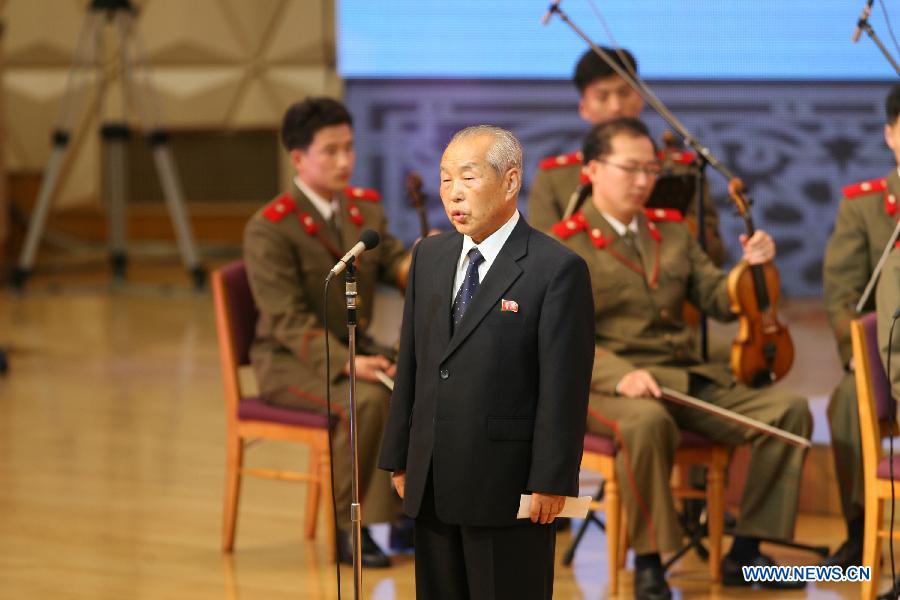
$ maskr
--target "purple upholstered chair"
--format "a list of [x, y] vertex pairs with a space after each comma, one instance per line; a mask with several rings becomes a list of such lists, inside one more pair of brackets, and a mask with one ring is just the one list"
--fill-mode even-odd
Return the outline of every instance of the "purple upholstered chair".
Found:
[[[892, 460], [894, 477], [900, 476], [900, 461], [896, 457], [882, 456], [882, 431], [892, 436], [895, 428], [895, 403], [890, 394], [890, 388], [887, 375], [879, 353], [877, 337], [877, 316], [873, 313], [851, 323], [851, 332], [859, 415], [864, 477], [865, 503], [865, 523], [862, 564], [871, 568], [871, 578], [862, 584], [862, 600], [871, 600], [876, 597], [882, 538], [891, 534], [881, 526], [885, 501], [891, 499], [893, 485], [891, 474]], [[894, 488], [894, 495], [900, 498], [900, 488]]]
[[[330, 495], [330, 467], [327, 418], [319, 414], [270, 406], [257, 397], [242, 397], [239, 380], [239, 368], [249, 364], [249, 350], [254, 337], [258, 313], [248, 282], [244, 261], [236, 261], [214, 272], [212, 282], [221, 365], [225, 392], [226, 430], [226, 483], [224, 501], [223, 551], [230, 552], [233, 548], [242, 475], [247, 475], [302, 482], [308, 484], [305, 512], [305, 530], [307, 538], [314, 539], [316, 530], [318, 507], [322, 499], [329, 557], [334, 557], [335, 534]], [[309, 448], [310, 468], [305, 472], [245, 468], [243, 464], [244, 442], [250, 439], [284, 440], [304, 444]]]

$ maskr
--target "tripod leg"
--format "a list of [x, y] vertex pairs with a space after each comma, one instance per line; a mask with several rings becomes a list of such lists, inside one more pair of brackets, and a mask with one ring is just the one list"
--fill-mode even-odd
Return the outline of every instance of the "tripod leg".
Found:
[[12, 284], [15, 289], [22, 290], [32, 270], [46, 221], [53, 195], [63, 167], [63, 160], [71, 138], [70, 132], [74, 116], [73, 106], [79, 105], [84, 96], [86, 84], [79, 79], [79, 74], [86, 69], [91, 68], [98, 55], [98, 46], [101, 42], [101, 35], [96, 14], [92, 11], [87, 14], [80, 32], [75, 52], [75, 57], [68, 73], [65, 91], [52, 137], [52, 148], [37, 197], [34, 212], [31, 217], [23, 248], [12, 276]]
[[17, 266], [13, 273], [12, 284], [15, 288], [21, 290], [31, 273], [49, 210], [53, 193], [62, 168], [63, 160], [70, 138], [69, 133], [58, 129], [53, 135], [53, 147], [39, 191], [34, 211], [31, 217], [27, 234]]
[[199, 261], [190, 224], [185, 207], [182, 191], [168, 143], [168, 135], [160, 130], [149, 133], [148, 140], [152, 148], [154, 159], [170, 215], [176, 235], [178, 245], [183, 261], [191, 276], [197, 289], [202, 289], [206, 281], [206, 273]]
[[126, 157], [128, 140], [130, 136], [130, 129], [125, 124], [107, 124], [102, 127], [101, 134], [105, 147], [106, 162], [105, 167], [106, 183], [108, 194], [108, 212], [110, 248], [110, 262], [115, 280], [122, 280], [126, 277], [127, 261], [126, 245], [127, 233], [126, 202], [127, 174]]
[[[181, 184], [171, 153], [168, 134], [159, 126], [158, 107], [155, 94], [149, 81], [149, 67], [134, 26], [134, 18], [132, 13], [122, 13], [117, 15], [123, 59], [123, 84], [129, 92], [139, 110], [143, 122], [148, 133], [147, 140], [151, 149], [170, 217], [175, 231], [177, 244], [184, 264], [191, 276], [197, 289], [203, 289], [206, 281], [206, 273], [198, 258], [192, 231], [185, 206]], [[137, 88], [135, 77], [135, 66], [142, 68], [146, 76], [141, 89]], [[132, 57], [132, 47], [137, 58]]]

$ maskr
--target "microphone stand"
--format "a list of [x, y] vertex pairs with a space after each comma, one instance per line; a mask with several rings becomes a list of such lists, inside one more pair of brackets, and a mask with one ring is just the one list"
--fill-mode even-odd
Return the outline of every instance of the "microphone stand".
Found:
[[873, 41], [881, 51], [887, 60], [900, 76], [900, 65], [895, 61], [890, 52], [884, 45], [871, 26], [869, 22], [869, 7], [865, 7], [857, 23], [858, 30], [853, 40], [855, 42], [858, 38], [858, 34], [859, 30], [864, 31]]
[[358, 446], [356, 392], [357, 381], [355, 364], [356, 350], [357, 302], [358, 295], [355, 264], [355, 260], [352, 256], [347, 263], [345, 278], [345, 291], [347, 314], [349, 361], [349, 376], [350, 380], [349, 393], [349, 413], [351, 452], [351, 519], [354, 583], [354, 599], [358, 600], [361, 596], [362, 579], [361, 564], [361, 507], [359, 501]]
[[[706, 170], [708, 163], [704, 157], [700, 157], [698, 167], [695, 173], [695, 180], [696, 192], [698, 200], [696, 210], [698, 233], [698, 242], [701, 249], [705, 252], [707, 248], [705, 232], [705, 204], [707, 199]], [[708, 321], [705, 314], [701, 310], [699, 321], [700, 342], [701, 356], [704, 362], [709, 361], [708, 336]]]

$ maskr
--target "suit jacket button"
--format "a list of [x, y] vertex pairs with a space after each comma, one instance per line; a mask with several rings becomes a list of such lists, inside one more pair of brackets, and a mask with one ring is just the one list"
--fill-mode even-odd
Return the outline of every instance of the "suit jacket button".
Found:
[[441, 379], [445, 380], [449, 378], [449, 371], [446, 369], [442, 369], [439, 374]]

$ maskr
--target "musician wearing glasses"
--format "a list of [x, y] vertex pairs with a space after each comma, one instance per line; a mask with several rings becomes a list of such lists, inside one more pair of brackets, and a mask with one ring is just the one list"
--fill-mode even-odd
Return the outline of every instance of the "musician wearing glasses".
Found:
[[[828, 413], [838, 486], [847, 532], [847, 539], [824, 564], [844, 567], [860, 564], [862, 553], [864, 501], [861, 445], [857, 402], [849, 328], [850, 322], [860, 316], [856, 307], [900, 217], [900, 173], [894, 168], [886, 177], [855, 183], [844, 188], [832, 235], [826, 247], [823, 268], [824, 301], [844, 370], [844, 375], [830, 397]], [[894, 85], [886, 100], [886, 123], [884, 127], [884, 139], [900, 165], [900, 85]], [[862, 315], [875, 309], [874, 293], [863, 308]]]
[[[638, 118], [644, 107], [644, 102], [640, 95], [598, 55], [589, 49], [582, 55], [575, 68], [573, 80], [579, 94], [578, 114], [587, 123], [594, 125], [622, 117]], [[539, 164], [539, 168], [531, 185], [528, 201], [528, 221], [533, 227], [546, 232], [558, 221], [567, 216], [566, 211], [571, 201], [588, 182], [582, 170], [581, 151], [544, 158]], [[718, 214], [708, 193], [705, 208], [706, 252], [718, 266], [725, 260], [725, 251], [718, 229]], [[694, 173], [695, 154], [675, 146], [662, 149], [657, 156], [667, 174]], [[629, 73], [637, 74], [637, 61], [630, 51], [623, 49], [603, 48], [614, 63]], [[686, 221], [693, 221], [696, 210], [696, 196], [685, 208]]]
[[[745, 585], [740, 566], [773, 564], [772, 559], [760, 553], [759, 538], [791, 539], [793, 534], [804, 451], [715, 416], [661, 400], [662, 385], [808, 438], [813, 424], [805, 399], [777, 388], [753, 389], [736, 382], [728, 362], [702, 362], [691, 329], [682, 319], [681, 306], [688, 299], [715, 319], [732, 320], [725, 275], [700, 248], [676, 210], [644, 209], [661, 169], [653, 140], [641, 120], [621, 118], [595, 126], [584, 139], [582, 152], [592, 192], [578, 212], [554, 225], [551, 232], [569, 248], [584, 257], [590, 267], [596, 311], [596, 354], [593, 371], [588, 427], [591, 432], [615, 438], [620, 447], [616, 460], [629, 533], [636, 554], [635, 597], [641, 599], [670, 598], [659, 555], [679, 549], [683, 539], [670, 488], [670, 477], [681, 430], [691, 430], [723, 444], [752, 444], [750, 466], [734, 542], [723, 562], [722, 573], [725, 585]], [[752, 237], [741, 239], [744, 260], [754, 265], [773, 260], [776, 245], [768, 234], [758, 229]], [[795, 582], [771, 582], [765, 585], [782, 588], [799, 587]]]

